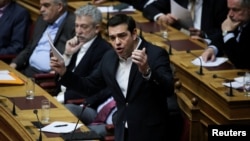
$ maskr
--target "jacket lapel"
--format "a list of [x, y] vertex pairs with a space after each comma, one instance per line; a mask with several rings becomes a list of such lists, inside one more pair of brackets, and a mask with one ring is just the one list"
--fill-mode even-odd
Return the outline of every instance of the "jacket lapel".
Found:
[[[135, 97], [137, 92], [137, 89], [140, 88], [140, 83], [141, 85], [143, 80], [141, 75], [143, 75], [139, 72], [138, 67], [135, 63], [132, 63], [131, 69], [129, 77], [128, 86], [127, 95], [126, 99], [129, 101]], [[140, 51], [144, 46], [145, 44], [143, 43], [145, 43], [143, 39], [139, 47], [138, 48]]]

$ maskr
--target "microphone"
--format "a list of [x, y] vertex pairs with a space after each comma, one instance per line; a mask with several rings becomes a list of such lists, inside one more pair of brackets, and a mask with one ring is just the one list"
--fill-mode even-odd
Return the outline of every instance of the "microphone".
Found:
[[39, 119], [38, 114], [38, 110], [36, 109], [34, 109], [33, 112], [36, 116], [37, 118], [37, 122], [38, 120], [40, 132], [39, 133], [39, 137], [38, 141], [42, 141], [42, 135], [41, 131], [42, 133], [41, 127], [42, 129], [42, 125]]
[[194, 54], [189, 50], [186, 51], [186, 52], [191, 54], [199, 59], [200, 63], [200, 68], [198, 72], [197, 70], [197, 74], [202, 75], [204, 75], [203, 71], [202, 62], [201, 58], [198, 56]]
[[141, 26], [140, 28], [139, 37], [143, 38], [142, 30]]
[[111, 12], [107, 11], [107, 20], [111, 19], [110, 18], [110, 13]]
[[[71, 139], [66, 141], [72, 141], [74, 135], [77, 127], [79, 123], [80, 119], [78, 118], [78, 119], [74, 128], [74, 129], [71, 134], [70, 138]], [[84, 103], [81, 111], [79, 115], [79, 117], [81, 116], [87, 106], [89, 106], [89, 104], [85, 103]]]
[[11, 100], [13, 104], [12, 111], [12, 115], [17, 116], [16, 112], [16, 108], [14, 107], [16, 107], [15, 104], [15, 100], [13, 98], [2, 95], [0, 95], [0, 97], [5, 97], [3, 98], [11, 99]]
[[229, 79], [216, 75], [217, 74], [213, 74], [213, 78], [219, 78], [225, 80], [227, 83], [228, 81], [230, 86], [228, 92], [225, 93], [229, 96], [233, 96], [233, 94], [232, 83], [230, 82], [234, 81]]
[[170, 40], [167, 38], [165, 38], [167, 42], [167, 43], [169, 46], [169, 50], [168, 51], [169, 55], [173, 55], [172, 50], [172, 46]]

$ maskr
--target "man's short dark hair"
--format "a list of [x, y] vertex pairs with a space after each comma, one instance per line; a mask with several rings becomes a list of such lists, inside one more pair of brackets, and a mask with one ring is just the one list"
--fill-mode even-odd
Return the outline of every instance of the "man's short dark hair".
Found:
[[128, 26], [128, 30], [132, 33], [136, 27], [136, 24], [134, 19], [130, 16], [128, 16], [124, 14], [117, 14], [115, 15], [109, 19], [107, 24], [107, 28], [110, 27], [116, 26], [122, 24], [127, 24]]

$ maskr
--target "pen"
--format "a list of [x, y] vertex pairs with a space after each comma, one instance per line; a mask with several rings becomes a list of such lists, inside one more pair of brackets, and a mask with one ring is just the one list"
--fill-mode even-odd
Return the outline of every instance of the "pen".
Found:
[[60, 125], [56, 125], [53, 127], [62, 127], [67, 126], [67, 124], [64, 124]]

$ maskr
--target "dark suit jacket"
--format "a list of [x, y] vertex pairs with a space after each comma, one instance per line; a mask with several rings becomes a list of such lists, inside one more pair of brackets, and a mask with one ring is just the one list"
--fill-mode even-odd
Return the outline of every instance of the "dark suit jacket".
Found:
[[[13, 62], [17, 64], [17, 69], [20, 70], [25, 69], [29, 64], [29, 59], [33, 51], [34, 50], [47, 27], [48, 25], [48, 23], [43, 20], [41, 16], [37, 18], [37, 20], [35, 25], [33, 35], [31, 40], [29, 43], [22, 52], [20, 52], [16, 58], [11, 62]], [[66, 41], [74, 36], [75, 34], [74, 24], [75, 20], [75, 16], [73, 13], [69, 12], [68, 13], [66, 17], [60, 26], [56, 35], [54, 42], [55, 47], [59, 50], [59, 52], [63, 53], [65, 48]]]
[[[69, 65], [67, 66], [68, 70], [72, 71], [74, 68], [74, 73], [80, 77], [85, 77], [91, 74], [97, 67], [101, 59], [105, 52], [111, 49], [112, 49], [111, 45], [99, 35], [98, 35], [96, 39], [93, 42], [84, 56], [79, 63], [75, 69], [75, 67], [76, 57], [77, 59], [77, 53], [76, 53], [73, 55]], [[69, 88], [67, 88], [64, 97], [65, 95], [65, 100], [82, 98], [85, 97], [87, 97], [88, 94], [78, 92]], [[97, 93], [98, 91], [95, 90], [91, 92], [93, 93]], [[104, 91], [103, 93], [105, 93]]]
[[135, 8], [140, 11], [142, 11], [144, 6], [148, 1], [149, 0], [120, 0], [120, 2], [123, 2], [131, 5]]
[[[209, 35], [213, 34], [216, 32], [221, 32], [221, 24], [226, 18], [228, 11], [227, 4], [227, 0], [203, 0], [202, 14], [201, 19], [201, 30], [208, 34]], [[170, 7], [170, 0], [158, 0], [156, 1], [144, 8], [143, 12], [143, 16], [152, 21], [154, 20], [154, 16], [160, 13], [169, 13], [171, 12]], [[186, 8], [187, 8], [189, 0], [175, 0], [177, 3]], [[177, 24], [172, 26], [179, 28], [181, 27]]]
[[[220, 52], [224, 53], [234, 65], [236, 68], [243, 69], [250, 69], [250, 65], [249, 61], [250, 57], [249, 58], [250, 46], [249, 36], [250, 32], [250, 24], [248, 23], [243, 29], [240, 36], [239, 41], [236, 41], [236, 34], [234, 38], [232, 38], [225, 43], [222, 42], [224, 42], [223, 39], [222, 34], [220, 34], [220, 37], [215, 40], [213, 40], [211, 44], [212, 44], [219, 48], [219, 52]], [[235, 34], [238, 31], [234, 31]], [[237, 27], [236, 30], [238, 30]], [[222, 53], [218, 53], [220, 54]]]
[[11, 2], [5, 10], [3, 15], [0, 19], [0, 29], [1, 27], [0, 34], [0, 54], [18, 54], [24, 47], [27, 42], [28, 38], [28, 30], [31, 22], [29, 13], [27, 10], [20, 6], [15, 2]]
[[98, 68], [91, 76], [84, 78], [80, 78], [76, 75], [74, 75], [71, 71], [67, 71], [61, 80], [64, 85], [80, 91], [88, 91], [91, 87], [96, 89], [101, 88], [107, 85], [112, 92], [112, 94], [117, 104], [118, 111], [117, 112], [117, 120], [115, 123], [115, 141], [123, 141], [123, 135], [124, 131], [125, 121], [127, 121], [128, 125], [128, 130], [130, 138], [129, 141], [153, 141], [151, 140], [160, 141], [167, 140], [166, 127], [167, 129], [166, 121], [168, 113], [167, 103], [166, 98], [174, 93], [173, 81], [173, 77], [172, 72], [170, 66], [170, 62], [168, 53], [163, 49], [155, 46], [145, 41], [138, 47], [141, 49], [145, 46], [148, 57], [148, 61], [149, 65], [152, 70], [150, 80], [146, 80], [139, 71], [137, 65], [133, 63], [130, 72], [127, 92], [127, 96], [125, 98], [116, 80], [116, 73], [119, 63], [119, 59], [115, 51], [113, 50], [107, 52], [102, 59]]

